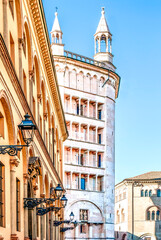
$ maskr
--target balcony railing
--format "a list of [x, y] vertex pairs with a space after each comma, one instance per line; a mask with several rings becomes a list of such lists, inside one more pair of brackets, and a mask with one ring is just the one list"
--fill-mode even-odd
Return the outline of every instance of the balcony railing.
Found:
[[65, 58], [66, 57], [68, 57], [74, 59], [90, 64], [101, 67], [107, 69], [109, 69], [109, 67], [106, 63], [100, 62], [95, 60], [81, 55], [68, 51], [64, 51]]

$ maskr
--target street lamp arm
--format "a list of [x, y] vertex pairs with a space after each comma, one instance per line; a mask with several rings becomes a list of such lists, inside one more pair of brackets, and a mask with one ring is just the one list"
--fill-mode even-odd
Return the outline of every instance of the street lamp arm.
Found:
[[22, 147], [28, 147], [28, 145], [0, 145], [0, 154], [4, 154], [3, 155], [7, 153], [11, 156], [16, 156], [18, 153], [19, 152], [24, 148]]

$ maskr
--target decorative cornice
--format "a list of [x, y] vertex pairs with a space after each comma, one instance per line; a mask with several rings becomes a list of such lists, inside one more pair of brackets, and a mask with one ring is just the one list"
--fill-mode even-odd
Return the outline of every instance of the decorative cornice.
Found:
[[30, 10], [34, 24], [34, 28], [36, 37], [38, 41], [40, 48], [40, 52], [42, 56], [44, 67], [46, 71], [48, 79], [51, 92], [51, 95], [53, 99], [53, 102], [55, 106], [57, 116], [60, 124], [60, 128], [62, 133], [62, 137], [65, 141], [68, 136], [68, 132], [66, 126], [65, 117], [61, 100], [58, 83], [57, 82], [57, 78], [55, 69], [53, 59], [51, 52], [50, 44], [47, 27], [46, 23], [45, 18], [42, 2], [41, 0], [28, 0], [29, 6], [30, 6]]

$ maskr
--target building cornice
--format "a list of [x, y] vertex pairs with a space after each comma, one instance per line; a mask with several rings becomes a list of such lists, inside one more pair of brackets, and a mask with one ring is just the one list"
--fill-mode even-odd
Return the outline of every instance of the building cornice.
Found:
[[121, 79], [119, 75], [115, 72], [110, 69], [104, 68], [100, 66], [96, 66], [96, 65], [81, 61], [77, 59], [70, 58], [70, 57], [54, 55], [54, 61], [57, 62], [68, 64], [72, 64], [76, 66], [77, 67], [81, 67], [90, 71], [94, 71], [98, 72], [102, 74], [108, 75], [109, 77], [113, 77], [116, 81], [116, 85], [115, 98], [117, 98], [119, 93], [120, 83]]
[[62, 135], [62, 137], [63, 141], [67, 139], [68, 135], [63, 108], [60, 95], [59, 88], [57, 81], [57, 78], [53, 60], [50, 48], [50, 44], [47, 27], [45, 17], [43, 6], [41, 0], [28, 0], [28, 3], [30, 11], [33, 21], [35, 34], [40, 47], [40, 52], [42, 56], [43, 61], [45, 70], [46, 70], [47, 78], [51, 91], [54, 105], [56, 110], [56, 114], [58, 118]]
[[161, 178], [157, 178], [159, 179], [125, 179], [119, 183], [116, 184], [115, 187], [116, 188], [124, 184], [126, 185], [130, 184], [131, 185], [137, 183], [161, 183]]

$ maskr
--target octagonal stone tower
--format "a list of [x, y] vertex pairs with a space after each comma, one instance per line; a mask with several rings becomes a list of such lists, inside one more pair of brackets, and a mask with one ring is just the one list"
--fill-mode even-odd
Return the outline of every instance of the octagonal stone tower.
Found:
[[[94, 36], [95, 40], [95, 54], [93, 59], [74, 53], [68, 51], [64, 51], [64, 45], [58, 40], [62, 39], [62, 32], [59, 25], [57, 13], [56, 14], [51, 34], [52, 38], [52, 48], [53, 56], [57, 73], [58, 82], [64, 108], [69, 137], [64, 144], [64, 185], [66, 189], [68, 204], [65, 211], [65, 219], [69, 219], [69, 214], [72, 211], [78, 224], [74, 230], [66, 231], [65, 235], [65, 239], [103, 239], [114, 238], [114, 196], [115, 174], [115, 100], [118, 96], [120, 78], [116, 72], [113, 63], [112, 46], [112, 36], [106, 21], [104, 8], [102, 8], [101, 18], [96, 32]], [[57, 35], [57, 40], [54, 39]]]

